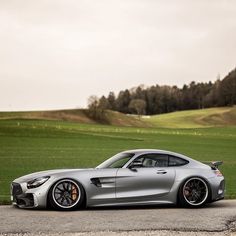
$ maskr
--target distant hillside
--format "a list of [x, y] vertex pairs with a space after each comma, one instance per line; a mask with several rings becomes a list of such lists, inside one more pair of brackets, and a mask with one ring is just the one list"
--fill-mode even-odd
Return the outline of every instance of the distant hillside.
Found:
[[[171, 128], [198, 128], [220, 126], [231, 126], [236, 125], [236, 106], [232, 107], [211, 108], [195, 110], [181, 111], [169, 113], [150, 116], [144, 116], [140, 119], [137, 115], [128, 115], [118, 112], [109, 110], [105, 111], [105, 116], [108, 124], [117, 126], [142, 127], [148, 127]], [[53, 120], [66, 121], [90, 124], [97, 124], [100, 123], [88, 117], [85, 109], [73, 109], [69, 110], [42, 111], [24, 112], [0, 112], [0, 119], [30, 119], [49, 120]]]
[[144, 118], [142, 119], [151, 123], [154, 127], [173, 128], [197, 128], [206, 127], [223, 126], [227, 126], [236, 125], [236, 106], [232, 107], [228, 107], [214, 108], [195, 110], [181, 111], [164, 114], [156, 115]]
[[[38, 111], [16, 112], [0, 112], [0, 120], [3, 119], [30, 119], [49, 120], [53, 120], [68, 121], [82, 123], [93, 124], [100, 123], [88, 117], [86, 113], [86, 109], [72, 109], [70, 110], [66, 110], [44, 111]], [[106, 110], [108, 111], [105, 111], [105, 116], [108, 124], [112, 125], [123, 126], [146, 127], [148, 127], [152, 125], [150, 123], [135, 116], [130, 116], [119, 112]]]

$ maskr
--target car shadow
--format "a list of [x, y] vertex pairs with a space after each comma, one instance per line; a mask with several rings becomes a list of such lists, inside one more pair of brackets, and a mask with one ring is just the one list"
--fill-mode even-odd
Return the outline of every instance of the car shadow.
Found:
[[[165, 204], [159, 205], [144, 205], [124, 206], [109, 206], [93, 207], [89, 207], [76, 210], [79, 211], [90, 211], [88, 212], [94, 211], [98, 212], [99, 211], [116, 211], [135, 210], [149, 210], [168, 209], [187, 209], [192, 210], [193, 208], [188, 208], [182, 207], [178, 205], [170, 204]], [[209, 203], [203, 206], [204, 207], [194, 208], [196, 209], [216, 208], [224, 208], [228, 206], [227, 200], [222, 202], [219, 202]], [[20, 208], [21, 210], [28, 211], [48, 211], [67, 212], [65, 211], [56, 210], [49, 208], [43, 209], [39, 209], [25, 208], [27, 209]], [[17, 206], [13, 206], [13, 207], [18, 208]], [[67, 211], [70, 212], [74, 212], [72, 211]]]

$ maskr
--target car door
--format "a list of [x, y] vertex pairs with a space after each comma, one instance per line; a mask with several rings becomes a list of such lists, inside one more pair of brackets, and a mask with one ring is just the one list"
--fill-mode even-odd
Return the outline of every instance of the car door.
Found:
[[136, 158], [135, 161], [142, 161], [143, 166], [136, 168], [122, 168], [118, 169], [116, 179], [116, 199], [125, 198], [137, 198], [157, 197], [163, 195], [168, 194], [174, 182], [175, 176], [175, 169], [172, 167], [168, 167], [168, 155], [159, 154], [153, 153], [155, 154], [148, 154], [142, 155]]

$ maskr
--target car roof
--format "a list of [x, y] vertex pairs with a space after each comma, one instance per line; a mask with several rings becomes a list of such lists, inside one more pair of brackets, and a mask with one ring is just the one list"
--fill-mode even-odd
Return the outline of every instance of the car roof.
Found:
[[181, 154], [165, 150], [157, 149], [135, 149], [133, 150], [127, 150], [122, 152], [127, 153], [132, 153], [136, 154], [149, 153], [155, 153], [164, 154], [168, 154], [179, 155], [177, 156], [181, 155], [183, 154]]

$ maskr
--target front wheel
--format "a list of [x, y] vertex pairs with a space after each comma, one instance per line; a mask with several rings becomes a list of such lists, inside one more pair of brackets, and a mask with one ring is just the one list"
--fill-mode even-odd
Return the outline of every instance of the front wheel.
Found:
[[48, 199], [50, 204], [54, 209], [61, 210], [73, 210], [77, 209], [82, 205], [84, 198], [84, 191], [82, 185], [76, 181], [69, 179], [62, 179], [55, 183], [51, 188], [48, 195]]
[[197, 177], [192, 177], [184, 182], [180, 188], [179, 193], [179, 202], [182, 206], [187, 207], [200, 207], [204, 205], [207, 201], [209, 196], [209, 189], [207, 184], [206, 181], [201, 178]]

